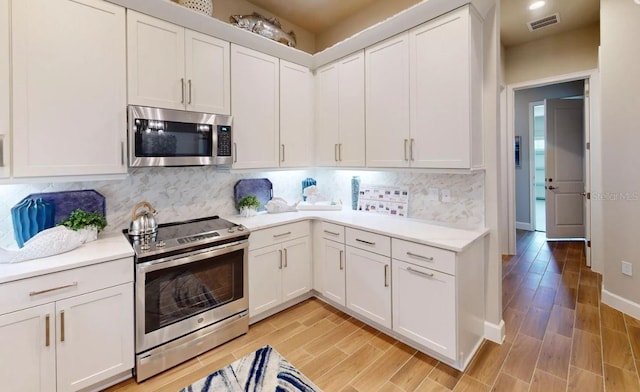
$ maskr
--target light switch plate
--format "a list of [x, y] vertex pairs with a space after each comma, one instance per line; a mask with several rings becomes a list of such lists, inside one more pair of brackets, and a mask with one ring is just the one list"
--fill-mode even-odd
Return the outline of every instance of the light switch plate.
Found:
[[631, 263], [626, 261], [623, 261], [621, 262], [622, 266], [622, 273], [625, 275], [632, 276], [632, 265]]

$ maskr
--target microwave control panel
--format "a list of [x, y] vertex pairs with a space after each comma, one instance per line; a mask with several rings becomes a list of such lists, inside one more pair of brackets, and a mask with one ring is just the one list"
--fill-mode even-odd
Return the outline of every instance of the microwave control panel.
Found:
[[217, 125], [217, 140], [218, 148], [217, 155], [221, 157], [231, 157], [232, 153], [231, 152], [232, 147], [231, 132], [231, 126], [225, 125]]

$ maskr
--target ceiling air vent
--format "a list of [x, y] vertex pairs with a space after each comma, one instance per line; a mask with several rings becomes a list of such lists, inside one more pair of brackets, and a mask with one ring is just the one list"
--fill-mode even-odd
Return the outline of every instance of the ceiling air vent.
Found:
[[560, 22], [560, 18], [558, 13], [551, 15], [537, 20], [528, 22], [527, 25], [530, 31], [534, 31], [548, 26], [556, 24]]

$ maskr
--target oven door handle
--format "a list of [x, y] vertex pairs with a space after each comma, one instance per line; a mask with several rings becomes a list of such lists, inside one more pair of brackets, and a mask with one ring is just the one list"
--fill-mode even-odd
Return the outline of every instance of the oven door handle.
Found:
[[136, 267], [137, 272], [145, 273], [190, 263], [244, 249], [248, 249], [248, 240], [244, 240], [238, 241], [218, 246], [211, 248], [203, 249], [181, 255], [176, 255], [143, 263], [137, 264]]

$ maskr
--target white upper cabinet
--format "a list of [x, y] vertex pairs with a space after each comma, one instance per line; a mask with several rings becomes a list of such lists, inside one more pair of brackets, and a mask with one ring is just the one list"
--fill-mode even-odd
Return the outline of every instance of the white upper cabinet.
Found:
[[482, 165], [481, 115], [481, 89], [482, 67], [480, 22], [468, 6], [411, 30], [409, 36], [410, 47], [411, 125], [411, 165], [419, 167], [446, 168], [468, 168]]
[[230, 114], [230, 70], [229, 43], [191, 30], [185, 30], [185, 37], [186, 96], [187, 110], [219, 114]]
[[361, 51], [319, 69], [316, 73], [316, 164], [320, 166], [335, 166], [362, 167], [365, 163], [365, 102], [364, 51]]
[[127, 10], [128, 71], [129, 81], [128, 88], [129, 104], [221, 114], [230, 114], [230, 98], [229, 43], [138, 12]]
[[403, 33], [366, 49], [366, 153], [367, 167], [402, 167], [409, 166], [409, 138], [409, 38], [408, 33]]
[[0, 0], [0, 178], [10, 177], [10, 129], [11, 125], [10, 120], [10, 56], [10, 30], [9, 0]]
[[481, 22], [471, 7], [467, 6], [430, 21], [407, 32], [382, 42], [366, 50], [366, 91], [367, 101], [366, 145], [367, 167], [405, 167], [467, 169], [483, 166], [483, 154], [481, 114], [482, 102], [482, 39]]
[[234, 146], [234, 159], [233, 168], [273, 168], [279, 166], [280, 151], [279, 140], [279, 103], [279, 59], [256, 51], [232, 44], [231, 49], [231, 62], [232, 66], [231, 79], [232, 101], [232, 114], [234, 118], [233, 136]]
[[280, 61], [280, 167], [302, 167], [311, 166], [313, 162], [313, 128], [314, 122], [313, 75], [308, 68], [282, 60]]
[[85, 175], [126, 173], [125, 152], [126, 130], [126, 65], [125, 8], [100, 0], [22, 0], [12, 2], [13, 150], [13, 174], [17, 177], [63, 175]]

